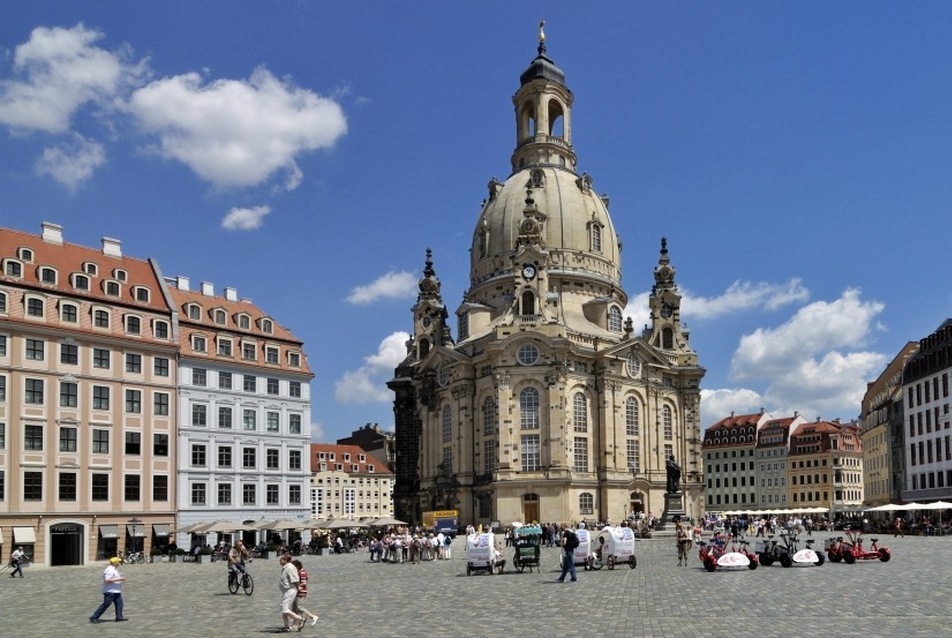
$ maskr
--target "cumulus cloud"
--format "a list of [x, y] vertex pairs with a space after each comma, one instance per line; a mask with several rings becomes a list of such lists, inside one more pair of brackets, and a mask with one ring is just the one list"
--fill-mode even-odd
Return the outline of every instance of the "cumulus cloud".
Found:
[[163, 156], [183, 163], [202, 178], [219, 187], [240, 187], [258, 185], [275, 176], [280, 177], [285, 189], [297, 188], [303, 175], [295, 160], [302, 153], [332, 146], [348, 130], [344, 113], [337, 102], [274, 76], [265, 67], [258, 67], [247, 80], [220, 79], [207, 84], [197, 72], [161, 79], [134, 91], [126, 106], [144, 130], [158, 135]]
[[746, 388], [736, 389], [701, 389], [701, 421], [702, 427], [708, 426], [731, 414], [747, 414], [757, 412], [764, 406], [762, 397], [757, 391]]
[[876, 376], [887, 362], [887, 355], [862, 350], [879, 326], [876, 320], [885, 305], [877, 301], [862, 301], [859, 289], [848, 289], [835, 302], [818, 301], [800, 308], [787, 322], [776, 328], [762, 328], [742, 337], [731, 362], [731, 381], [764, 383], [763, 402], [775, 406], [774, 413], [800, 412], [832, 418], [846, 411], [845, 419], [858, 413], [867, 382]]
[[96, 169], [107, 161], [103, 145], [85, 138], [78, 134], [73, 134], [70, 141], [51, 147], [46, 148], [33, 167], [37, 175], [49, 175], [72, 191], [76, 190], [80, 185], [90, 178]]
[[345, 300], [352, 304], [369, 304], [381, 298], [410, 298], [416, 293], [417, 279], [413, 273], [404, 271], [397, 272], [390, 271], [369, 284], [353, 288]]
[[395, 367], [406, 357], [406, 343], [410, 336], [407, 332], [397, 331], [388, 336], [379, 344], [377, 352], [364, 358], [364, 364], [356, 370], [346, 372], [335, 385], [335, 397], [339, 402], [353, 404], [391, 401], [393, 396], [385, 384], [390, 379]]
[[270, 213], [271, 208], [265, 205], [261, 205], [251, 208], [232, 208], [222, 220], [222, 227], [228, 230], [252, 230], [262, 227], [264, 216]]
[[105, 107], [123, 87], [136, 81], [147, 71], [145, 61], [135, 65], [126, 63], [123, 55], [107, 51], [94, 45], [103, 37], [101, 32], [78, 25], [68, 29], [39, 27], [33, 30], [28, 41], [16, 47], [13, 68], [19, 79], [0, 81], [0, 122], [16, 130], [37, 130], [52, 133], [62, 133], [68, 131], [73, 114], [85, 104], [94, 103]]
[[730, 285], [724, 293], [716, 297], [696, 297], [686, 293], [682, 301], [681, 314], [695, 318], [710, 319], [737, 312], [741, 312], [757, 308], [763, 308], [767, 310], [775, 310], [788, 304], [808, 301], [810, 292], [802, 284], [801, 279], [792, 279], [784, 284], [772, 284], [764, 282], [753, 282], [737, 281]]
[[324, 424], [320, 422], [312, 422], [310, 430], [310, 440], [313, 442], [321, 442], [324, 440], [325, 430]]

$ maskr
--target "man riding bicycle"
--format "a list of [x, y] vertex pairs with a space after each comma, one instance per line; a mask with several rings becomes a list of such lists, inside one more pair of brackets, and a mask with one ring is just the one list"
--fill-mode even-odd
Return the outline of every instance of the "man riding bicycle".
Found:
[[240, 574], [246, 573], [244, 563], [246, 558], [250, 558], [250, 554], [244, 546], [243, 541], [237, 540], [228, 553], [228, 568], [230, 573], [234, 572], [236, 577]]

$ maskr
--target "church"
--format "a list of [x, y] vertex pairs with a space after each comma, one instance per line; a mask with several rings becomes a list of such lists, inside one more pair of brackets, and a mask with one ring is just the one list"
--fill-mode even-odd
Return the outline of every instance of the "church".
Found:
[[503, 182], [493, 178], [472, 235], [470, 286], [455, 311], [456, 340], [430, 249], [427, 253], [406, 354], [388, 385], [394, 393], [395, 433], [394, 515], [417, 525], [428, 510], [458, 510], [459, 525], [543, 521], [618, 521], [640, 513], [662, 515], [671, 486], [666, 466], [676, 465], [682, 474], [672, 502], [690, 516], [701, 516], [704, 506], [700, 447], [700, 383], [704, 373], [680, 319], [681, 300], [666, 240], [662, 238], [649, 302], [651, 322], [638, 334], [623, 313], [629, 298], [622, 287], [621, 242], [610, 218], [608, 198], [597, 193], [590, 175], [578, 172], [572, 141], [572, 92], [567, 88], [564, 72], [549, 57], [541, 28], [538, 53], [521, 75], [513, 98], [517, 144], [511, 156], [511, 174]]

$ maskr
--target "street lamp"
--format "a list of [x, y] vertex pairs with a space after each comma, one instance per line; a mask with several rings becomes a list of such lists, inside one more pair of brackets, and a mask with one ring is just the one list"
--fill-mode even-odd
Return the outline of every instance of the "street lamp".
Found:
[[134, 552], [138, 551], [137, 548], [137, 527], [142, 524], [142, 521], [135, 517], [134, 517], [128, 522], [132, 529], [133, 545], [132, 551]]

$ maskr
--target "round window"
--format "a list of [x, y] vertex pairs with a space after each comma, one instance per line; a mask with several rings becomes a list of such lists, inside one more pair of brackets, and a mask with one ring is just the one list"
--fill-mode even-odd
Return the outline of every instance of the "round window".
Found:
[[534, 344], [524, 344], [518, 349], [517, 356], [518, 362], [522, 365], [533, 365], [539, 360], [539, 350]]
[[438, 383], [441, 387], [446, 386], [449, 380], [449, 375], [448, 371], [445, 366], [441, 365], [437, 373], [437, 379]]

